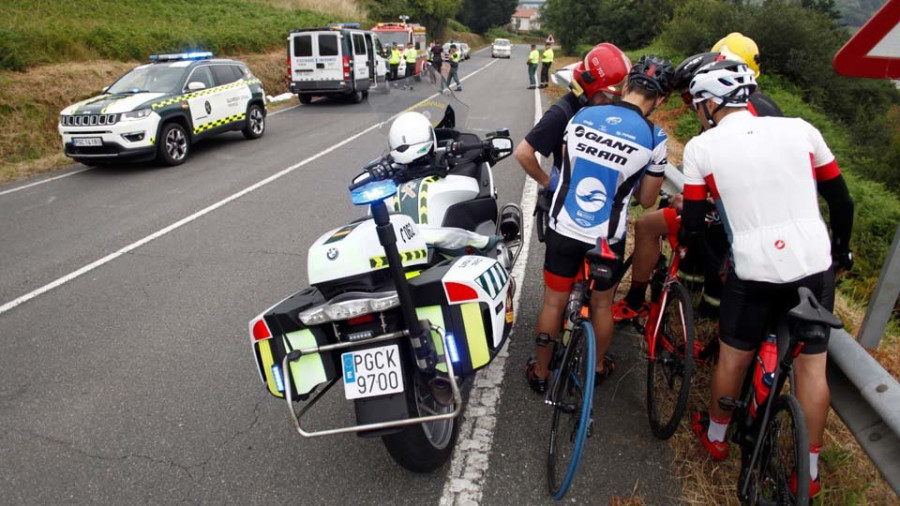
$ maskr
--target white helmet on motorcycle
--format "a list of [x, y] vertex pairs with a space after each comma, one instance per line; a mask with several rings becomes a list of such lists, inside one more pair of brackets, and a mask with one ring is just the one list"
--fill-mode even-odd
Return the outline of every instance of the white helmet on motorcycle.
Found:
[[404, 164], [409, 164], [431, 152], [436, 143], [436, 135], [430, 121], [422, 114], [418, 112], [406, 112], [398, 116], [391, 126], [389, 134], [390, 154], [394, 161]]

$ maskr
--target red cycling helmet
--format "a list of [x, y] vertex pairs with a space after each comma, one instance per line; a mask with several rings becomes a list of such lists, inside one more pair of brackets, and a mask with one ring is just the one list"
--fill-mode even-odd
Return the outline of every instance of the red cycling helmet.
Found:
[[573, 72], [573, 82], [584, 92], [578, 97], [583, 104], [587, 104], [593, 98], [596, 93], [601, 92], [619, 97], [623, 91], [623, 83], [631, 68], [631, 61], [618, 47], [609, 43], [601, 43], [596, 46], [585, 56], [584, 60], [576, 65]]

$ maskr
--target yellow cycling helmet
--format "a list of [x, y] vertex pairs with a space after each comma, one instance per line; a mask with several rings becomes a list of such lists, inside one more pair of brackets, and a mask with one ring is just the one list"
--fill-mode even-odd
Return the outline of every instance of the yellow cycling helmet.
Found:
[[717, 42], [710, 51], [722, 53], [729, 59], [736, 57], [743, 61], [754, 72], [755, 77], [759, 77], [760, 72], [759, 67], [759, 50], [757, 44], [750, 38], [738, 32], [732, 32]]

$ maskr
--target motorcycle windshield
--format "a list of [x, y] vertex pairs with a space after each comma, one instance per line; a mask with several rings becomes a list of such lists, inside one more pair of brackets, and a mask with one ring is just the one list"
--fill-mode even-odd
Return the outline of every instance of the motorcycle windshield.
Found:
[[551, 75], [551, 80], [554, 84], [559, 86], [568, 88], [571, 83], [573, 79], [573, 72], [574, 68], [577, 64], [577, 62], [566, 66], [558, 70]]
[[384, 137], [386, 149], [388, 145], [388, 135], [394, 119], [403, 112], [412, 111], [422, 113], [435, 128], [443, 127], [467, 130], [470, 107], [462, 101], [457, 93], [444, 85], [444, 77], [426, 66], [418, 75], [381, 82], [370, 90], [367, 102], [376, 116], [379, 123], [378, 131]]

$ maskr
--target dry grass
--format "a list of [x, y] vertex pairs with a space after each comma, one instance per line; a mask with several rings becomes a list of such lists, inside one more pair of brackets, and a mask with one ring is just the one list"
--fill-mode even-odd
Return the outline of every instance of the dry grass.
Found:
[[336, 16], [348, 22], [364, 22], [367, 18], [365, 9], [360, 3], [354, 0], [255, 0], [255, 1], [279, 8], [291, 10], [308, 10]]

